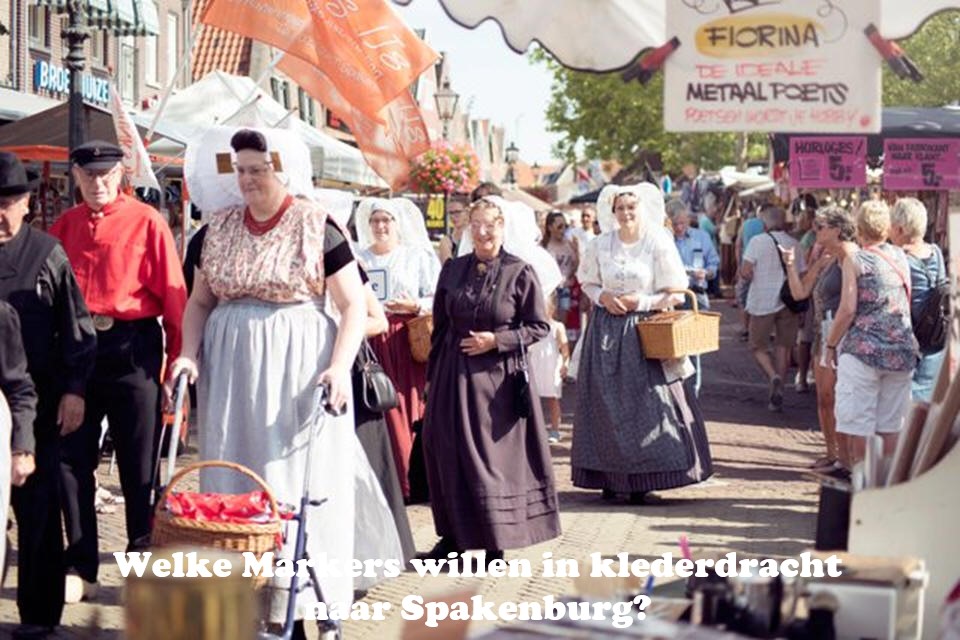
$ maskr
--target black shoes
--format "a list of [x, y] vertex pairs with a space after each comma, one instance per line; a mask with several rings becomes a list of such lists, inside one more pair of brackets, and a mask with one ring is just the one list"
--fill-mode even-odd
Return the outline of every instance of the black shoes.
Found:
[[608, 489], [602, 489], [602, 499], [606, 501], [612, 501], [616, 499], [617, 495], [615, 491]]
[[458, 548], [454, 540], [448, 537], [443, 537], [431, 550], [425, 553], [416, 554], [417, 559], [425, 560], [430, 559], [443, 560], [448, 559], [448, 554], [453, 552], [459, 555], [464, 551]]

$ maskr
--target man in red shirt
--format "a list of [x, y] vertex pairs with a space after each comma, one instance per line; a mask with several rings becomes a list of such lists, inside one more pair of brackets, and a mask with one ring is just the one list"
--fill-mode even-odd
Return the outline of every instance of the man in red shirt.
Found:
[[[86, 415], [82, 427], [63, 439], [61, 461], [67, 541], [66, 563], [84, 582], [68, 575], [67, 602], [95, 593], [99, 568], [94, 474], [99, 460], [99, 440], [103, 416], [107, 418], [116, 454], [125, 506], [128, 551], [141, 549], [149, 542], [150, 496], [161, 406], [160, 388], [165, 346], [168, 364], [178, 356], [181, 345], [181, 324], [186, 302], [186, 287], [170, 228], [155, 209], [121, 193], [123, 150], [103, 141], [91, 141], [71, 151], [72, 171], [84, 202], [66, 211], [49, 231], [63, 243], [97, 330], [97, 361], [86, 392]], [[163, 331], [156, 318], [162, 316]]]

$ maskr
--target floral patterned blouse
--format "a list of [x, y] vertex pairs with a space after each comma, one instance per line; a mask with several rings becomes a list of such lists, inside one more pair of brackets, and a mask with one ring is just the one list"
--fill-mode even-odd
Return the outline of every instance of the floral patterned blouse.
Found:
[[220, 300], [247, 298], [279, 303], [301, 302], [324, 297], [324, 238], [326, 215], [317, 205], [307, 200], [295, 199], [276, 226], [261, 235], [251, 233], [244, 223], [244, 208], [238, 207], [218, 211], [211, 216], [203, 246], [202, 271], [213, 294]]
[[909, 298], [907, 288], [910, 272], [905, 255], [901, 249], [888, 244], [858, 251], [852, 258], [860, 272], [857, 283], [857, 308], [855, 318], [841, 345], [841, 352], [852, 355], [870, 367], [890, 371], [909, 371], [915, 368], [917, 361], [917, 345], [912, 331]]

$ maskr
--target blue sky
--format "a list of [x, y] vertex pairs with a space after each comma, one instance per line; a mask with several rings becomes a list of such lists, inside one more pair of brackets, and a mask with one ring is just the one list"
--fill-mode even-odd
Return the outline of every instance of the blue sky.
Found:
[[473, 118], [487, 118], [506, 127], [506, 144], [515, 141], [525, 162], [546, 164], [551, 158], [550, 148], [556, 136], [547, 132], [544, 112], [549, 99], [551, 76], [543, 66], [534, 66], [523, 56], [515, 53], [504, 42], [499, 28], [493, 21], [486, 21], [474, 30], [463, 28], [449, 18], [437, 0], [413, 0], [408, 7], [393, 5], [410, 27], [426, 29], [426, 41], [438, 52], [445, 52], [449, 56], [452, 88], [459, 93], [462, 107], [472, 102], [470, 113]]

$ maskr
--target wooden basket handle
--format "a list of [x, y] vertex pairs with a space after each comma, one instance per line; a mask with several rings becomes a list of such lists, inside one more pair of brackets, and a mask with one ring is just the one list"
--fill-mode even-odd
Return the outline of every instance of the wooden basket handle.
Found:
[[660, 291], [662, 292], [670, 294], [682, 294], [688, 297], [692, 302], [692, 309], [695, 314], [699, 313], [698, 303], [696, 295], [692, 290], [688, 289], [665, 289]]
[[257, 474], [244, 466], [234, 462], [213, 460], [215, 461], [203, 461], [191, 464], [175, 474], [165, 488], [157, 503], [155, 510], [158, 515], [164, 507], [167, 499], [175, 486], [183, 477], [192, 472], [205, 468], [216, 467], [234, 470], [248, 477], [258, 484], [265, 492], [269, 500], [273, 519], [279, 519], [279, 511], [276, 499], [272, 491], [264, 480]]

